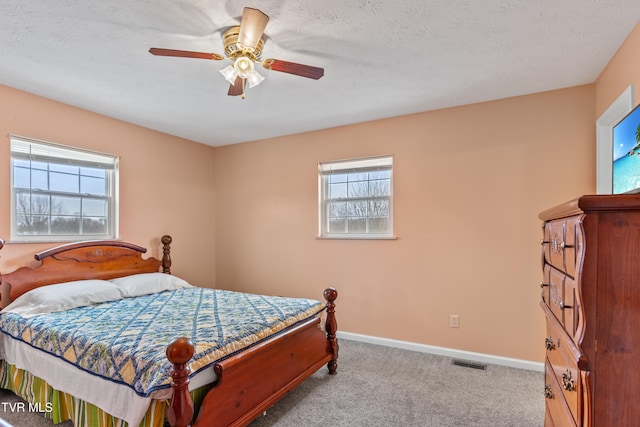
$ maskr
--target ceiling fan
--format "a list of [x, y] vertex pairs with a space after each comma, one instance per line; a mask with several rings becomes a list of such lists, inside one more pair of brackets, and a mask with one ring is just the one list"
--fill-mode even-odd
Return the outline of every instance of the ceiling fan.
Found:
[[228, 95], [233, 96], [241, 95], [245, 98], [245, 87], [253, 87], [259, 84], [265, 78], [255, 70], [255, 63], [261, 64], [265, 69], [287, 73], [317, 80], [324, 75], [324, 69], [322, 68], [285, 61], [272, 58], [261, 60], [261, 56], [265, 41], [263, 36], [264, 30], [270, 17], [257, 9], [244, 7], [240, 25], [231, 27], [223, 33], [224, 50], [225, 56], [214, 53], [209, 53], [160, 48], [150, 48], [149, 51], [152, 55], [194, 58], [212, 60], [219, 60], [230, 59], [232, 63], [219, 71], [230, 84]]

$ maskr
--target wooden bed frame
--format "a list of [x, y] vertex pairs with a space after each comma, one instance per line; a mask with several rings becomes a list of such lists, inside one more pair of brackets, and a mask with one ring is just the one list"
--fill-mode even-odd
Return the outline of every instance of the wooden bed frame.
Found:
[[[335, 312], [336, 289], [329, 288], [324, 291], [326, 310], [324, 326], [318, 316], [294, 325], [275, 335], [235, 355], [214, 364], [213, 368], [218, 378], [215, 384], [203, 400], [193, 427], [236, 426], [245, 426], [269, 408], [296, 386], [326, 364], [330, 374], [336, 374], [338, 354], [337, 327]], [[68, 281], [91, 279], [109, 279], [135, 274], [161, 271], [170, 275], [171, 269], [170, 245], [173, 239], [166, 235], [161, 238], [163, 255], [161, 260], [151, 257], [142, 259], [146, 249], [129, 243], [114, 240], [81, 242], [63, 245], [36, 254], [34, 258], [42, 263], [37, 268], [22, 267], [9, 274], [0, 275], [0, 307], [4, 307], [24, 293], [38, 287]], [[173, 393], [166, 418], [172, 427], [188, 427], [194, 415], [194, 406], [188, 390], [189, 371], [187, 364], [194, 354], [194, 346], [187, 337], [177, 337], [167, 347], [166, 354], [173, 367], [171, 372]], [[5, 243], [0, 239], [0, 250]]]

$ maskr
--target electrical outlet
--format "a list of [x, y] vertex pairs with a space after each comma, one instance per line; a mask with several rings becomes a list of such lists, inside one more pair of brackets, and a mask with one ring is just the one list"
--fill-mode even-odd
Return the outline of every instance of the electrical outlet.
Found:
[[450, 314], [450, 327], [453, 328], [458, 328], [459, 326], [459, 316], [457, 315], [452, 314], [451, 316]]

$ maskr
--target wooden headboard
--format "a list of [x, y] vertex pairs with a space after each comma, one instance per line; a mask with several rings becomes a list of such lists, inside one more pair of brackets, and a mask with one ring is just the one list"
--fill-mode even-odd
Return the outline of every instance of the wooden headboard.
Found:
[[[115, 240], [108, 240], [86, 241], [61, 245], [35, 254], [34, 258], [42, 263], [36, 267], [22, 267], [8, 274], [0, 274], [0, 308], [6, 307], [9, 303], [28, 291], [43, 286], [64, 282], [91, 279], [97, 279], [106, 280], [140, 273], [161, 272], [170, 274], [171, 262], [170, 251], [171, 237], [167, 235], [161, 237], [163, 247], [163, 255], [161, 260], [151, 257], [143, 259], [142, 254], [146, 253], [147, 249], [133, 244]], [[0, 240], [0, 250], [5, 243]]]

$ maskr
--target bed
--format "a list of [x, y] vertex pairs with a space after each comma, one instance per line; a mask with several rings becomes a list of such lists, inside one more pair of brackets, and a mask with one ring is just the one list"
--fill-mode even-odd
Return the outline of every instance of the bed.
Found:
[[0, 387], [12, 390], [57, 423], [69, 418], [77, 425], [141, 426], [158, 427], [167, 424], [173, 427], [245, 426], [268, 409], [289, 391], [326, 364], [330, 374], [337, 372], [338, 347], [335, 312], [336, 289], [329, 288], [324, 291], [324, 303], [312, 299], [257, 295], [196, 287], [171, 274], [171, 236], [160, 238], [163, 256], [142, 258], [146, 248], [120, 241], [94, 241], [66, 244], [35, 254], [38, 266], [21, 268], [0, 277]]

